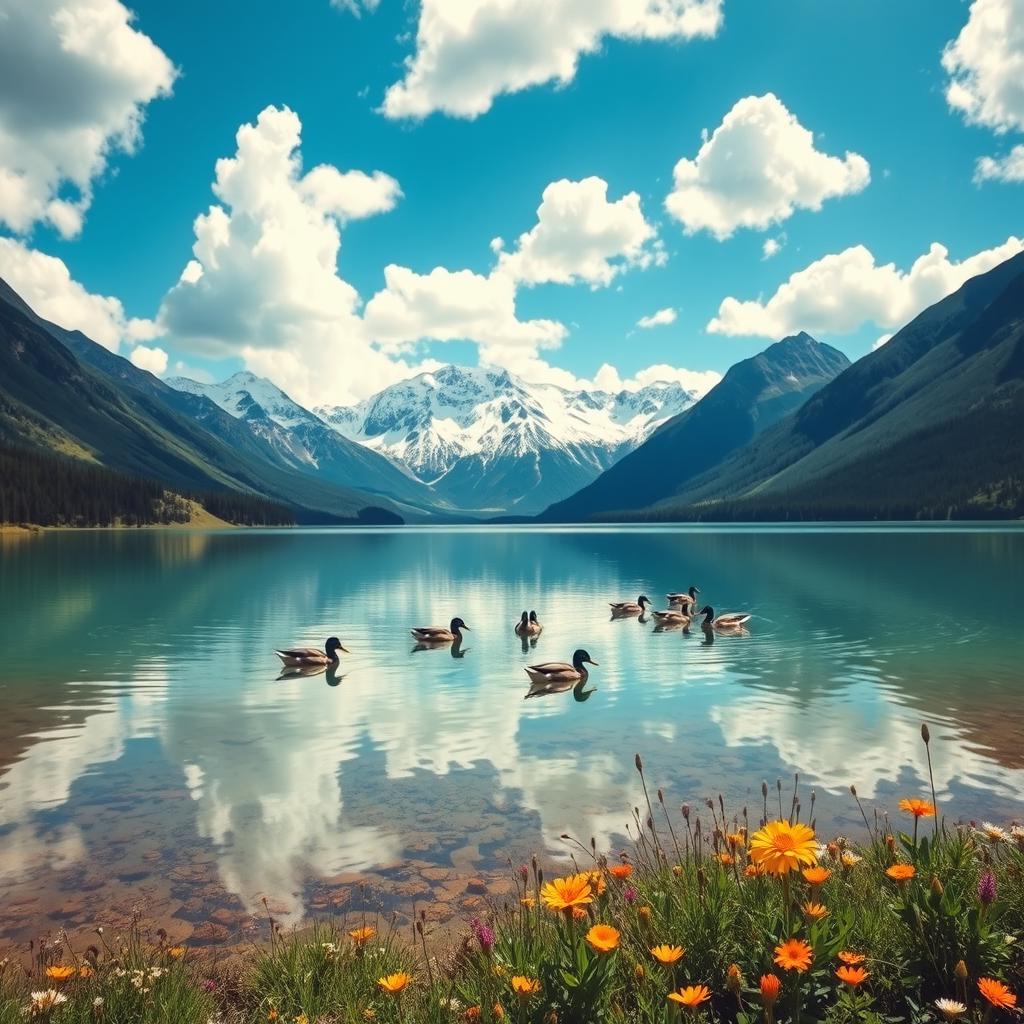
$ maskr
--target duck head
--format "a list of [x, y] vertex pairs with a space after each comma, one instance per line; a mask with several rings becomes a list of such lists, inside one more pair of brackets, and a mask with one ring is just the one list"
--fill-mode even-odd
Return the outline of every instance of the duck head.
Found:
[[638, 598], [637, 602], [642, 609], [647, 605], [652, 604], [649, 598], [645, 595], [641, 594]]
[[531, 610], [529, 614], [529, 621], [532, 623], [537, 623], [538, 621], [537, 615], [536, 611]]
[[345, 653], [350, 653], [347, 649], [343, 647], [340, 641], [337, 637], [331, 637], [327, 639], [325, 646], [325, 650], [328, 656], [333, 658], [336, 656], [336, 652], [339, 650]]
[[585, 662], [598, 667], [598, 663], [592, 659], [587, 651], [583, 649], [577, 649], [574, 653], [572, 662], [575, 669], [580, 670]]
[[690, 596], [695, 602], [696, 598], [696, 595], [701, 592], [700, 589], [692, 585], [688, 590]]
[[451, 620], [450, 627], [450, 632], [457, 634], [459, 631], [464, 629], [469, 631], [470, 629], [461, 618], [457, 617]]
[[524, 625], [528, 624], [529, 620], [528, 612], [524, 610], [521, 614], [521, 623]]

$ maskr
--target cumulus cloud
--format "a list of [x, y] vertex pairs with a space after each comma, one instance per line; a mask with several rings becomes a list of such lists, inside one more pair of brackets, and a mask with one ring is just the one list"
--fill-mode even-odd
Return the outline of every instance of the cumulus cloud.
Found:
[[718, 314], [707, 326], [709, 333], [777, 338], [803, 330], [813, 333], [840, 334], [853, 332], [867, 322], [882, 328], [899, 328], [927, 307], [950, 294], [970, 278], [983, 273], [1023, 250], [1024, 241], [1011, 235], [1003, 244], [979, 252], [959, 262], [950, 260], [947, 248], [936, 242], [913, 263], [909, 271], [899, 270], [894, 263], [880, 264], [863, 244], [823, 257], [790, 276], [767, 301], [742, 301], [730, 296], [721, 302]]
[[605, 37], [639, 40], [678, 40], [714, 36], [722, 24], [722, 0], [595, 0], [583, 4], [574, 0], [443, 0], [422, 0], [414, 53], [406, 60], [404, 78], [387, 89], [382, 109], [389, 118], [422, 118], [437, 110], [459, 117], [474, 118], [489, 110], [496, 96], [552, 81], [564, 86], [574, 78], [580, 55], [596, 51]]
[[644, 267], [665, 262], [664, 250], [654, 242], [656, 231], [644, 218], [638, 193], [632, 192], [613, 202], [607, 201], [608, 183], [599, 177], [589, 177], [580, 181], [560, 180], [551, 183], [544, 189], [535, 227], [519, 236], [515, 250], [500, 255], [498, 268], [516, 280], [528, 284], [552, 283], [571, 284], [582, 281], [594, 287], [607, 286], [618, 273], [632, 266]]
[[648, 329], [658, 326], [669, 325], [675, 322], [677, 318], [677, 312], [674, 308], [668, 307], [657, 310], [654, 314], [641, 317], [636, 323], [637, 328]]
[[160, 347], [149, 347], [138, 345], [130, 354], [130, 361], [137, 367], [159, 376], [166, 371], [168, 364], [168, 353]]
[[122, 342], [148, 340], [156, 336], [157, 328], [151, 320], [128, 317], [119, 298], [90, 293], [82, 284], [73, 279], [67, 266], [62, 260], [28, 247], [19, 240], [0, 237], [0, 275], [40, 317], [69, 330], [79, 330], [98, 343], [116, 353]]
[[962, 114], [968, 122], [988, 127], [999, 133], [1024, 128], [1024, 2], [1020, 0], [973, 0], [967, 22], [955, 40], [948, 44], [942, 56], [942, 65], [950, 77], [945, 96], [949, 106]]
[[882, 347], [894, 336], [893, 333], [884, 333], [878, 337], [872, 345], [872, 351], [876, 351]]
[[1016, 145], [1005, 156], [997, 158], [986, 156], [979, 159], [976, 165], [974, 177], [975, 183], [980, 184], [986, 181], [1000, 181], [1006, 183], [1017, 183], [1024, 182], [1024, 145]]
[[113, 151], [133, 152], [140, 143], [144, 109], [149, 102], [169, 93], [177, 73], [170, 60], [151, 39], [132, 25], [133, 15], [117, 0], [36, 0], [12, 3], [8, 0], [0, 8], [0, 220], [16, 233], [28, 232], [36, 221], [48, 223], [66, 238], [78, 234], [92, 199], [92, 184], [103, 172]]
[[786, 237], [784, 233], [774, 238], [768, 238], [763, 242], [762, 249], [762, 259], [766, 260], [771, 258], [778, 254], [785, 245]]
[[623, 378], [615, 367], [605, 363], [599, 369], [590, 383], [599, 390], [614, 392], [623, 390], [636, 391], [653, 383], [662, 382], [677, 382], [687, 390], [695, 393], [698, 398], [710, 391], [721, 379], [721, 375], [714, 371], [695, 371], [663, 363], [654, 364], [639, 371], [631, 377]]
[[158, 321], [179, 350], [215, 357], [240, 356], [252, 371], [267, 375], [304, 404], [355, 401], [410, 374], [414, 369], [381, 353], [369, 340], [359, 313], [359, 294], [337, 271], [342, 222], [390, 209], [401, 194], [397, 181], [382, 172], [341, 171], [323, 164], [303, 175], [300, 153], [301, 121], [292, 110], [268, 106], [253, 123], [239, 127], [235, 156], [217, 161], [213, 190], [219, 201], [195, 219], [193, 256], [162, 303]]
[[701, 147], [694, 159], [681, 158], [674, 168], [674, 187], [664, 202], [667, 212], [681, 223], [689, 235], [705, 229], [721, 240], [728, 238], [740, 227], [764, 229], [789, 217], [799, 208], [818, 211], [825, 200], [862, 191], [870, 181], [869, 163], [857, 153], [847, 152], [842, 159], [816, 149], [814, 137], [773, 93], [740, 99]]

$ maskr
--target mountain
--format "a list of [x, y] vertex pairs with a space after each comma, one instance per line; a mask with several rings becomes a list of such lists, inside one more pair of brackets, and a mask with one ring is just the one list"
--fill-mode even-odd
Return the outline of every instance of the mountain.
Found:
[[398, 515], [395, 505], [352, 488], [320, 484], [299, 473], [272, 464], [255, 445], [246, 450], [244, 436], [231, 437], [232, 419], [208, 404], [223, 419], [208, 429], [166, 399], [179, 393], [76, 331], [68, 331], [39, 318], [5, 282], [0, 281], [0, 439], [39, 450], [69, 455], [119, 471], [156, 480], [175, 490], [236, 490], [287, 502], [302, 518], [357, 519], [361, 511], [380, 506], [392, 519]]
[[843, 353], [802, 333], [773, 344], [761, 354], [735, 364], [717, 385], [696, 404], [663, 424], [647, 441], [577, 493], [547, 509], [540, 518], [546, 521], [582, 521], [631, 509], [642, 508], [676, 495], [690, 480], [713, 467], [798, 407], [851, 364]]
[[695, 396], [676, 383], [657, 382], [635, 392], [570, 391], [553, 385], [526, 382], [505, 371], [449, 365], [389, 387], [356, 407], [318, 407], [317, 414], [340, 433], [405, 465], [451, 506], [480, 513], [532, 514], [585, 485], [644, 440], [663, 421], [694, 404]]
[[814, 519], [1007, 518], [1024, 516], [1024, 252], [966, 283], [956, 292], [921, 313], [886, 344], [855, 363], [800, 408], [708, 474], [698, 477], [671, 499], [642, 513], [655, 518], [799, 518]]
[[[423, 511], [428, 511], [438, 502], [430, 488], [388, 457], [347, 438], [296, 402], [270, 381], [248, 372], [240, 372], [218, 384], [207, 384], [180, 377], [166, 379], [165, 384], [181, 394], [206, 401], [239, 423], [260, 442], [274, 461], [320, 480], [387, 496]], [[207, 405], [192, 412], [200, 422], [208, 422], [212, 417]]]

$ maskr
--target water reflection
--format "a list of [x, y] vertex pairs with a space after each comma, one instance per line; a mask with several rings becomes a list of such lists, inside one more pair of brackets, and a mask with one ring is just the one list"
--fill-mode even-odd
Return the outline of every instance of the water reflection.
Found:
[[[136, 879], [164, 893], [177, 914], [207, 915], [212, 900], [257, 913], [263, 896], [285, 903], [279, 917], [297, 921], [311, 906], [313, 884], [343, 885], [364, 871], [387, 876], [409, 861], [430, 887], [441, 874], [501, 868], [507, 855], [542, 849], [559, 854], [564, 831], [607, 847], [620, 843], [637, 794], [632, 755], [642, 750], [649, 780], [681, 800], [720, 793], [732, 804], [757, 803], [760, 780], [799, 771], [819, 792], [818, 821], [843, 828], [856, 821], [841, 795], [853, 781], [864, 798], [885, 803], [922, 787], [919, 721], [931, 722], [938, 796], [951, 813], [1001, 818], [1021, 811], [1021, 641], [1010, 616], [1018, 598], [1024, 534], [790, 534], [730, 532], [405, 534], [103, 534], [51, 536], [5, 551], [0, 566], [3, 719], [0, 730], [0, 904], [14, 904], [28, 894]], [[752, 608], [751, 635], [657, 632], [644, 618], [612, 619], [595, 595], [663, 590], [691, 571], [720, 605]], [[408, 635], [397, 623], [421, 620], [436, 605], [458, 605], [476, 627], [473, 660], [459, 641], [434, 647], [453, 656], [407, 660]], [[524, 701], [522, 667], [585, 645], [601, 663], [599, 687], [568, 684]], [[351, 637], [346, 666], [275, 676], [274, 639]], [[538, 591], [547, 596], [544, 633], [525, 646], [507, 625]], [[40, 667], [23, 640], [48, 622], [52, 656]], [[933, 600], [953, 576], [971, 600], [964, 611]], [[326, 567], [344, 562], [344, 581]]]

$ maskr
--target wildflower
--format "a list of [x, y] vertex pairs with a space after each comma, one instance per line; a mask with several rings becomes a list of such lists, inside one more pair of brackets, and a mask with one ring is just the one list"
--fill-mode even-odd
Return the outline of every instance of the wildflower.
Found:
[[831, 871], [825, 867], [819, 866], [803, 869], [802, 874], [805, 880], [811, 885], [816, 886], [824, 884], [831, 875]]
[[44, 973], [47, 978], [58, 983], [63, 982], [74, 976], [76, 972], [76, 968], [68, 965], [53, 965], [46, 968]]
[[571, 912], [572, 919], [576, 921], [584, 919], [588, 916], [587, 911], [584, 907], [574, 907]]
[[628, 864], [619, 864], [611, 866], [608, 870], [610, 875], [620, 881], [629, 878], [633, 870], [632, 865]]
[[396, 996], [400, 994], [408, 985], [412, 979], [411, 975], [405, 972], [397, 972], [378, 979], [377, 985], [383, 991]]
[[536, 901], [534, 897], [530, 896], [526, 896], [520, 899], [520, 904], [528, 909], [532, 909], [536, 907]]
[[362, 926], [348, 932], [349, 937], [358, 945], [363, 945], [375, 936], [376, 932], [374, 928], [370, 926]]
[[775, 953], [774, 962], [785, 970], [795, 970], [802, 973], [808, 969], [813, 958], [812, 950], [808, 943], [803, 940], [792, 938], [775, 947]]
[[993, 1006], [1004, 1009], [1011, 1009], [1016, 1006], [1017, 996], [1003, 983], [995, 979], [982, 977], [978, 980], [978, 988], [981, 995]]
[[866, 957], [863, 953], [851, 951], [840, 951], [837, 956], [844, 964], [851, 965], [858, 965], [864, 963]]
[[863, 859], [861, 856], [851, 851], [843, 851], [840, 858], [841, 863], [843, 867], [850, 868], [855, 866], [860, 863]]
[[488, 956], [492, 952], [495, 940], [495, 936], [493, 931], [487, 924], [476, 918], [471, 921], [471, 930], [479, 943], [482, 951]]
[[744, 875], [748, 877], [756, 877], [764, 874], [764, 870], [758, 865], [749, 862], [744, 869]]
[[638, 897], [638, 892], [633, 886], [627, 886], [623, 892], [623, 897], [627, 903], [633, 903]]
[[541, 982], [537, 979], [524, 976], [514, 976], [511, 980], [511, 986], [515, 994], [524, 1002], [528, 1001], [532, 996], [538, 994], [541, 990]]
[[890, 878], [902, 884], [913, 878], [916, 874], [916, 868], [910, 864], [898, 863], [889, 867], [886, 871], [886, 875]]
[[639, 963], [635, 965], [634, 972], [634, 978], [639, 983], [644, 981], [646, 977], [646, 972], [643, 966]]
[[170, 947], [167, 951], [168, 955], [173, 959], [181, 959], [187, 954], [187, 947], [183, 945], [177, 945], [179, 946]]
[[337, 951], [337, 947], [335, 943], [331, 942], [322, 942], [321, 947], [325, 956], [329, 959], [335, 955]]
[[735, 833], [727, 834], [727, 841], [731, 848], [736, 848], [741, 847], [745, 844], [746, 838], [745, 830], [741, 830]]
[[206, 992], [211, 993], [216, 990], [217, 984], [215, 980], [207, 978], [200, 983], [202, 989]]
[[587, 874], [593, 891], [598, 897], [606, 893], [607, 885], [604, 875], [599, 871], [592, 871]]
[[587, 905], [593, 902], [593, 894], [588, 874], [578, 874], [555, 880], [545, 884], [541, 890], [541, 897], [548, 908], [555, 911], [561, 911], [570, 910], [574, 907]]
[[944, 888], [941, 881], [938, 876], [933, 874], [930, 883], [930, 889], [933, 894], [940, 897], [944, 894]]
[[812, 829], [804, 824], [791, 824], [787, 821], [782, 820], [769, 823], [750, 838], [750, 859], [769, 873], [783, 875], [804, 865], [814, 865], [817, 854], [817, 847]]
[[992, 904], [996, 898], [996, 880], [994, 874], [990, 871], [986, 871], [979, 880], [978, 887], [978, 891], [979, 901], [985, 906]]
[[772, 974], [762, 975], [760, 982], [760, 989], [762, 1000], [766, 1006], [772, 1006], [777, 1000], [781, 991], [781, 981], [776, 975]]
[[710, 990], [704, 984], [682, 988], [675, 992], [669, 993], [667, 998], [688, 1008], [694, 1009], [704, 1002], [708, 1001], [711, 996]]
[[1019, 845], [1024, 845], [1024, 827], [1017, 825], [1013, 825], [1010, 830], [1010, 837]]
[[822, 903], [808, 902], [803, 905], [803, 910], [804, 914], [809, 920], [814, 921], [820, 920], [828, 915], [828, 910]]
[[77, 970], [78, 976], [82, 978], [88, 978], [92, 976], [94, 972], [92, 967], [87, 964], [82, 964]]
[[862, 967], [858, 967], [843, 965], [836, 970], [836, 976], [844, 983], [852, 987], [856, 987], [865, 981], [870, 975], [868, 971]]
[[652, 916], [652, 910], [650, 906], [644, 905], [638, 908], [637, 913], [642, 922], [646, 924], [650, 923]]
[[301, 1013], [294, 1018], [294, 1024], [309, 1024], [308, 1018], [306, 1014]]
[[956, 963], [954, 970], [954, 975], [958, 980], [963, 981], [968, 978], [968, 971], [963, 958]]
[[620, 932], [612, 926], [603, 924], [596, 924], [590, 928], [585, 937], [588, 944], [598, 953], [608, 953], [613, 951], [618, 947], [620, 939]]
[[946, 1021], [953, 1021], [958, 1017], [966, 1013], [967, 1009], [965, 1004], [955, 1000], [946, 998], [940, 998], [935, 1000], [934, 1004], [940, 1013]]
[[722, 851], [716, 855], [717, 860], [724, 866], [728, 867], [734, 865], [734, 858], [730, 853]]
[[678, 878], [683, 876], [684, 870], [682, 866], [677, 864], [673, 866], [672, 870], [674, 876]]
[[917, 819], [924, 817], [934, 816], [936, 812], [934, 804], [924, 800], [914, 798], [910, 799], [901, 799], [899, 802], [899, 808], [904, 811], [911, 814]]
[[30, 997], [29, 1014], [35, 1016], [50, 1012], [63, 1003], [67, 1002], [67, 996], [53, 989], [39, 991], [32, 991]]
[[989, 822], [984, 822], [981, 827], [981, 831], [991, 843], [1000, 843], [1006, 841], [1007, 837], [1005, 830]]
[[529, 874], [529, 865], [523, 864], [519, 867], [518, 871], [520, 878], [524, 881], [528, 880]]
[[685, 954], [682, 946], [674, 945], [661, 944], [651, 948], [650, 952], [655, 959], [664, 966], [669, 966], [677, 962]]
[[726, 976], [726, 986], [732, 993], [738, 993], [742, 990], [743, 980], [741, 971], [738, 964], [732, 962], [727, 969]]

